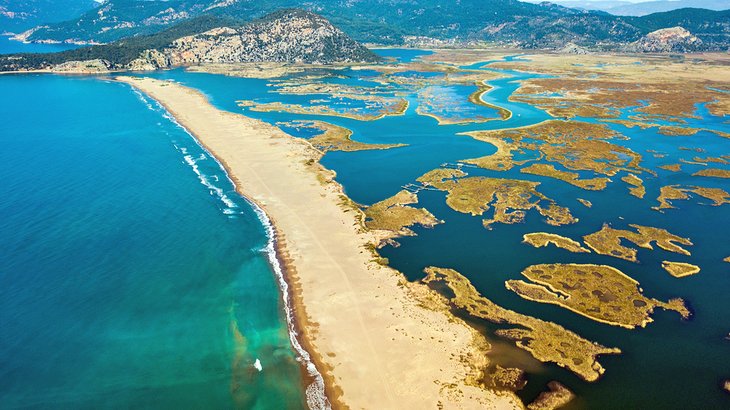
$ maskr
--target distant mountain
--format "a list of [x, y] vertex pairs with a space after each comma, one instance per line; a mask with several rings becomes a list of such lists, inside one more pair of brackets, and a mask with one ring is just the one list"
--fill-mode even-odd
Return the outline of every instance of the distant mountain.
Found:
[[619, 6], [605, 11], [615, 15], [630, 16], [642, 16], [659, 12], [665, 12], [675, 10], [682, 8], [695, 8], [719, 11], [730, 9], [730, 0], [681, 0], [671, 1], [663, 0], [661, 1], [653, 1], [641, 3], [637, 3]]
[[386, 44], [402, 44], [410, 37], [428, 38], [460, 42], [491, 42], [527, 48], [561, 48], [570, 43], [593, 49], [613, 49], [636, 41], [650, 32], [663, 28], [681, 26], [702, 40], [705, 49], [727, 49], [730, 45], [730, 21], [724, 12], [693, 9], [684, 9], [641, 17], [616, 17], [603, 12], [572, 9], [552, 3], [535, 4], [511, 0], [310, 0], [304, 3], [292, 0], [109, 0], [107, 3], [77, 19], [28, 32], [23, 38], [37, 40], [110, 42], [124, 37], [153, 33], [184, 19], [205, 14], [248, 20], [259, 17], [278, 9], [300, 5], [327, 18], [358, 41]]
[[159, 51], [167, 60], [162, 64], [155, 60], [154, 65], [165, 67], [207, 63], [270, 62], [328, 64], [336, 63], [373, 62], [379, 59], [376, 55], [341, 31], [324, 18], [316, 14], [298, 9], [290, 9], [275, 12], [260, 19], [238, 27], [220, 27], [201, 33], [177, 39]]
[[685, 29], [702, 41], [702, 45], [697, 47], [695, 51], [715, 50], [724, 51], [730, 50], [730, 10], [720, 11], [714, 11], [702, 9], [692, 9], [686, 8], [660, 13], [655, 13], [647, 16], [637, 17], [623, 17], [629, 22], [646, 34], [660, 29], [678, 27]]
[[99, 6], [99, 3], [93, 0], [0, 0], [0, 32], [19, 32], [42, 24], [51, 23], [55, 23], [76, 18], [85, 12]]
[[322, 17], [304, 10], [289, 9], [279, 11], [247, 23], [222, 17], [203, 16], [187, 20], [157, 34], [133, 37], [105, 45], [94, 46], [57, 53], [35, 54], [21, 54], [0, 56], [0, 71], [11, 71], [37, 69], [59, 69], [73, 71], [96, 71], [138, 69], [147, 70], [210, 63], [270, 62], [323, 64], [379, 61], [378, 57], [366, 48], [349, 37]]
[[209, 0], [198, 1], [160, 0], [110, 0], [76, 18], [54, 24], [36, 27], [22, 34], [19, 38], [23, 40], [34, 41], [49, 41], [92, 43], [108, 43], [125, 37], [155, 33], [183, 20], [198, 16], [209, 10], [213, 3]]
[[642, 16], [654, 13], [670, 11], [682, 8], [700, 8], [718, 11], [730, 9], [730, 0], [663, 0], [634, 3], [626, 1], [598, 0], [555, 0], [551, 2], [567, 7], [588, 10], [600, 10], [614, 15], [625, 16]]
[[570, 8], [582, 10], [592, 10], [605, 11], [612, 8], [636, 4], [628, 1], [616, 0], [524, 0], [532, 3], [536, 3], [548, 2]]
[[681, 27], [674, 27], [657, 30], [650, 33], [628, 46], [629, 50], [638, 52], [661, 53], [671, 52], [682, 53], [695, 51], [702, 48], [702, 41], [693, 35], [688, 31]]

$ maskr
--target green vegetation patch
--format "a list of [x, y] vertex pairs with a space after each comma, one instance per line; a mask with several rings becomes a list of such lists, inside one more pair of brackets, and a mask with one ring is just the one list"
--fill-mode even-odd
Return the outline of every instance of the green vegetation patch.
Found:
[[515, 341], [517, 346], [529, 352], [537, 359], [543, 362], [552, 362], [572, 371], [587, 381], [595, 381], [606, 371], [597, 361], [597, 356], [603, 354], [617, 354], [621, 352], [619, 348], [609, 348], [585, 339], [555, 323], [545, 321], [503, 308], [480, 294], [468, 279], [453, 269], [428, 267], [423, 282], [432, 285], [445, 285], [454, 295], [448, 299], [456, 308], [463, 309], [471, 315], [498, 324], [516, 325], [512, 328], [497, 330], [495, 334]]
[[643, 296], [638, 282], [613, 267], [603, 265], [583, 264], [542, 264], [528, 267], [521, 274], [534, 283], [517, 280], [506, 281], [506, 287], [526, 299], [538, 302], [558, 305], [596, 321], [626, 328], [644, 327], [652, 321], [651, 315], [656, 307], [676, 311], [684, 318], [688, 318], [691, 313], [680, 298], [664, 302]]
[[626, 240], [646, 249], [653, 249], [651, 243], [654, 242], [662, 249], [667, 251], [690, 256], [690, 252], [679, 245], [692, 245], [691, 240], [671, 233], [664, 229], [633, 224], [628, 225], [638, 231], [634, 232], [627, 230], [615, 229], [606, 224], [604, 224], [601, 230], [583, 237], [585, 244], [599, 254], [606, 255], [634, 262], [637, 262], [637, 250], [623, 245], [621, 240]]

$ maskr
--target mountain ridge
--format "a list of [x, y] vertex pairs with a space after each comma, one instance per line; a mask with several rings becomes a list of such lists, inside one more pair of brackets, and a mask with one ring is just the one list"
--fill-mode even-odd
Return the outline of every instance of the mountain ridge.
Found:
[[[480, 42], [524, 48], [547, 48], [560, 49], [570, 42], [582, 47], [608, 51], [617, 50], [638, 40], [649, 33], [660, 29], [680, 26], [702, 40], [702, 49], [708, 51], [730, 49], [730, 11], [715, 11], [685, 8], [641, 17], [616, 17], [603, 12], [578, 10], [547, 2], [536, 4], [512, 0], [433, 0], [410, 1], [380, 0], [338, 1], [330, 0], [311, 0], [304, 4], [308, 10], [321, 14], [357, 41], [388, 45], [403, 45], [409, 37], [452, 41], [456, 43], [476, 43]], [[102, 6], [85, 14], [78, 19], [34, 30], [25, 36], [26, 40], [81, 41], [108, 42], [124, 37], [153, 33], [180, 21], [204, 14], [247, 20], [251, 20], [276, 10], [302, 4], [291, 0], [168, 0], [110, 0]]]
[[633, 51], [655, 53], [683, 53], [696, 51], [701, 48], [702, 44], [701, 40], [682, 27], [673, 27], [656, 30], [650, 33], [630, 45], [629, 49]]
[[730, 9], [730, 3], [726, 0], [661, 0], [645, 1], [637, 3], [626, 1], [600, 0], [549, 0], [552, 2], [567, 7], [586, 10], [602, 11], [613, 15], [622, 16], [642, 16], [654, 13], [670, 11], [683, 8], [698, 8], [719, 11]]
[[254, 21], [246, 22], [228, 18], [211, 16], [201, 16], [181, 23], [157, 34], [128, 38], [110, 44], [93, 46], [56, 53], [34, 54], [20, 54], [0, 56], [0, 71], [12, 71], [44, 69], [66, 71], [150, 70], [209, 63], [277, 62], [284, 63], [328, 64], [378, 61], [379, 57], [352, 39], [321, 16], [304, 10], [287, 9], [275, 12]]
[[[0, 0], [0, 32], [23, 31], [38, 25], [61, 22], [72, 19], [85, 12], [100, 5], [95, 0]], [[61, 8], [59, 3], [63, 3]]]

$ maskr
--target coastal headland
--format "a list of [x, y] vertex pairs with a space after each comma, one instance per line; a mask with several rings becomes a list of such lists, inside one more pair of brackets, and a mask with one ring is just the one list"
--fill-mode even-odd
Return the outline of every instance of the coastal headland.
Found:
[[376, 234], [363, 228], [363, 214], [343, 193], [341, 186], [333, 181], [333, 174], [318, 163], [322, 153], [305, 140], [293, 138], [274, 126], [213, 107], [201, 93], [175, 83], [147, 78], [117, 77], [118, 81], [129, 84], [162, 104], [225, 168], [241, 194], [259, 206], [272, 221], [277, 233], [278, 256], [285, 266], [284, 274], [291, 290], [288, 296], [292, 302], [299, 338], [324, 379], [326, 396], [334, 408], [523, 408], [521, 401], [510, 391], [489, 390], [479, 383], [487, 366], [489, 344], [481, 334], [453, 315], [442, 298], [423, 284], [409, 282], [398, 272], [379, 263], [372, 250], [379, 240]]

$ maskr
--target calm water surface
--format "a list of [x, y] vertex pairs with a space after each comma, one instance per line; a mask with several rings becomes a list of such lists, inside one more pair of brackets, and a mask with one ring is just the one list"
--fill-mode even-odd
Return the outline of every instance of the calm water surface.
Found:
[[62, 51], [73, 49], [80, 47], [80, 45], [60, 43], [56, 44], [34, 43], [27, 43], [11, 40], [10, 37], [0, 35], [0, 54], [29, 53], [46, 53]]
[[89, 78], [29, 75], [0, 76], [0, 145], [0, 334], [0, 408], [304, 408], [300, 366], [291, 347], [276, 280], [264, 251], [268, 243], [265, 228], [249, 205], [237, 195], [220, 167], [182, 129], [165, 117], [163, 111], [132, 91], [128, 86]]

